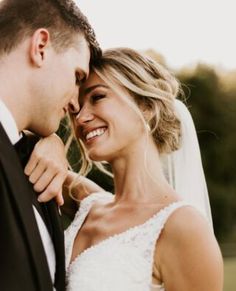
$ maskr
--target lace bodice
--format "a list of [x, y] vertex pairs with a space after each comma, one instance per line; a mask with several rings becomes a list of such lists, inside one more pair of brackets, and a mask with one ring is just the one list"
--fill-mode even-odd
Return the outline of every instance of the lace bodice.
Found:
[[93, 194], [82, 201], [79, 209], [75, 216], [74, 220], [65, 233], [66, 260], [67, 276], [67, 291], [147, 291], [163, 291], [165, 287], [152, 284], [152, 278], [153, 260], [156, 242], [165, 223], [173, 211], [182, 206], [188, 204], [183, 201], [175, 202], [164, 208], [142, 224], [133, 227], [121, 233], [109, 237], [93, 246], [86, 249], [70, 263], [71, 254], [74, 240], [78, 231], [82, 225], [94, 202], [98, 201], [110, 203], [115, 197], [111, 194], [103, 192]]

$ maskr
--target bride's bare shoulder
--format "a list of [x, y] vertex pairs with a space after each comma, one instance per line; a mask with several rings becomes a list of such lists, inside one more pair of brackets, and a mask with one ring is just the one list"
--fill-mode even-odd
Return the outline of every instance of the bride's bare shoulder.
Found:
[[[205, 217], [197, 210], [193, 207], [189, 206], [185, 206], [176, 210], [169, 218], [157, 243], [157, 246], [155, 254], [155, 262], [166, 281], [166, 285], [171, 289], [170, 286], [180, 286], [180, 289], [175, 290], [193, 290], [191, 286], [196, 286], [196, 290], [221, 290], [220, 287], [222, 285], [223, 271], [222, 256], [217, 242], [213, 232]], [[213, 288], [207, 289], [209, 284]], [[171, 279], [168, 274], [172, 274]]]
[[165, 225], [164, 230], [172, 240], [174, 237], [178, 238], [180, 233], [186, 233], [186, 235], [196, 233], [194, 234], [199, 235], [201, 233], [209, 232], [212, 236], [213, 233], [209, 223], [207, 220], [197, 209], [190, 205], [186, 205], [179, 208], [173, 212], [167, 221]]

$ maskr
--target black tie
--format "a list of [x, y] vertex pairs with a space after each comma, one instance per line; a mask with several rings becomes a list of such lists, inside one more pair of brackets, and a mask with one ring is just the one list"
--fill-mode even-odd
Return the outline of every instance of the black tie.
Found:
[[[52, 200], [46, 203], [39, 203], [37, 200], [37, 195], [34, 193], [32, 202], [35, 206], [39, 212], [43, 219], [47, 227], [52, 239], [54, 246], [56, 254], [56, 263], [55, 286], [58, 291], [65, 291], [65, 263], [64, 242], [64, 238], [62, 226], [58, 213], [58, 208], [54, 200]], [[22, 165], [24, 169], [34, 148], [35, 144], [39, 141], [39, 137], [35, 136], [27, 136], [23, 133], [23, 137], [15, 144], [15, 148], [18, 154]], [[33, 186], [29, 183], [31, 188]]]
[[16, 150], [21, 162], [22, 166], [25, 167], [32, 152], [35, 145], [39, 140], [39, 137], [35, 136], [28, 136], [23, 133], [22, 132], [23, 137], [14, 145], [15, 150]]
[[[28, 136], [23, 133], [22, 132], [23, 136], [14, 146], [15, 150], [16, 150], [20, 160], [23, 168], [25, 167], [34, 148], [35, 144], [39, 141], [39, 137], [32, 135]], [[32, 202], [40, 214], [46, 225], [51, 236], [53, 235], [53, 233], [51, 221], [46, 204], [44, 203], [40, 203], [38, 202], [36, 193], [33, 193], [32, 198]]]

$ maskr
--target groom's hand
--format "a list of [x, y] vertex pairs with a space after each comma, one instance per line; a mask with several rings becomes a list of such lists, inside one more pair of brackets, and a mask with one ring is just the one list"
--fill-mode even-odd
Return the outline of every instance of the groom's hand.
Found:
[[30, 181], [34, 186], [34, 190], [40, 193], [38, 200], [41, 202], [46, 202], [54, 198], [55, 198], [59, 205], [63, 205], [64, 202], [62, 194], [62, 186], [66, 178], [67, 174], [68, 164], [65, 151], [64, 145], [60, 138], [55, 134], [53, 134], [50, 136], [42, 139], [37, 143], [25, 168], [24, 172], [28, 176]]

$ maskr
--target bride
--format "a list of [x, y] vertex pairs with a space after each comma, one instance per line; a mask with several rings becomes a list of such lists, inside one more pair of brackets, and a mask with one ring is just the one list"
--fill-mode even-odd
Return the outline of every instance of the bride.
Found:
[[179, 149], [180, 143], [180, 122], [174, 108], [174, 101], [179, 89], [177, 81], [163, 68], [151, 60], [130, 49], [114, 49], [105, 52], [100, 63], [94, 67], [88, 79], [80, 90], [80, 112], [73, 118], [76, 135], [85, 150], [83, 158], [98, 162], [105, 161], [110, 164], [114, 176], [115, 196], [105, 192], [94, 193], [83, 200], [73, 222], [65, 233], [66, 243], [67, 287], [69, 291], [108, 290], [179, 290], [183, 291], [206, 290], [222, 290], [222, 269], [220, 252], [213, 234], [205, 218], [190, 203], [183, 200], [167, 181], [162, 170], [160, 155]]
[[[88, 169], [88, 163], [105, 161], [110, 164], [114, 178], [115, 195], [102, 191], [91, 194], [83, 199], [73, 221], [65, 233], [65, 239], [67, 275], [67, 291], [90, 291], [94, 290], [105, 291], [139, 291], [151, 290], [188, 291], [203, 290], [222, 291], [222, 258], [211, 227], [210, 211], [198, 147], [195, 134], [181, 140], [181, 136], [194, 131], [187, 128], [193, 126], [191, 118], [181, 103], [174, 101], [179, 91], [178, 83], [172, 75], [157, 63], [133, 50], [127, 49], [107, 49], [99, 63], [93, 67], [88, 79], [80, 89], [80, 112], [72, 117], [76, 136], [81, 144], [84, 160], [83, 169]], [[80, 184], [72, 190], [80, 200]], [[74, 179], [75, 174], [70, 172], [66, 180], [67, 184]], [[193, 160], [189, 163], [190, 158], [186, 155], [192, 154]], [[180, 124], [180, 111], [184, 119]], [[192, 166], [198, 175], [193, 175]], [[188, 189], [184, 185], [191, 185]]]

